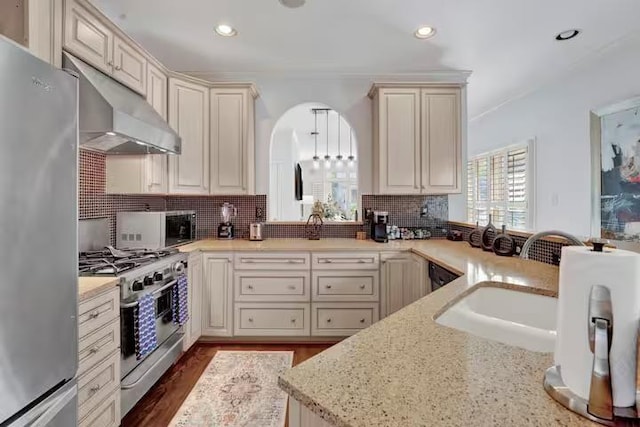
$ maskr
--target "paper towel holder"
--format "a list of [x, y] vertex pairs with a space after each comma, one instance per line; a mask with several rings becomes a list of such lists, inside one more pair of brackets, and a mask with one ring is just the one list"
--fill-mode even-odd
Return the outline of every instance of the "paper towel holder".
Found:
[[613, 426], [626, 422], [637, 422], [639, 418], [636, 406], [624, 408], [614, 407], [611, 383], [609, 356], [613, 333], [613, 317], [610, 292], [606, 286], [594, 285], [591, 289], [589, 301], [588, 328], [589, 345], [594, 357], [591, 379], [589, 400], [584, 399], [577, 395], [566, 386], [562, 379], [560, 366], [554, 366], [545, 371], [544, 388], [551, 397], [570, 410], [598, 423]]

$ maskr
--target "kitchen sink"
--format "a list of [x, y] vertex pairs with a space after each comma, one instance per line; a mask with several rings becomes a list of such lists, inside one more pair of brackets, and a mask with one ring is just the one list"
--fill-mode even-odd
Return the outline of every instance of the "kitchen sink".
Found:
[[556, 316], [557, 302], [556, 298], [502, 288], [490, 287], [480, 287], [456, 303], [439, 316], [435, 321], [439, 324], [453, 328], [484, 338], [538, 352], [554, 352], [556, 333]]

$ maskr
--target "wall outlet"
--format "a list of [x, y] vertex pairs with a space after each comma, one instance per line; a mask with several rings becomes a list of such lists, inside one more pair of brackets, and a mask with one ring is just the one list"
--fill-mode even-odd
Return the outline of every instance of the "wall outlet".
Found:
[[262, 220], [264, 217], [264, 212], [263, 208], [259, 207], [256, 207], [255, 212], [255, 216], [257, 220]]

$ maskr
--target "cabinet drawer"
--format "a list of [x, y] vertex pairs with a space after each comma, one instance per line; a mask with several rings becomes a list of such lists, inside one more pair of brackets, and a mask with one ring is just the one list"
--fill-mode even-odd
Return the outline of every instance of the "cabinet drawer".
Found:
[[368, 327], [379, 320], [379, 305], [376, 303], [314, 303], [312, 306], [312, 335], [319, 336], [347, 336], [356, 333], [360, 330]]
[[261, 252], [259, 253], [236, 253], [234, 257], [235, 260], [234, 265], [236, 269], [241, 270], [291, 270], [295, 269], [302, 270], [308, 270], [310, 267], [310, 257], [308, 253]]
[[313, 269], [317, 270], [322, 269], [334, 270], [341, 269], [373, 269], [377, 270], [379, 267], [379, 253], [351, 253], [312, 253], [312, 261]]
[[269, 304], [257, 304], [239, 303], [235, 305], [235, 336], [302, 336], [309, 335], [309, 304], [295, 303]]
[[107, 324], [119, 316], [119, 289], [117, 286], [115, 289], [83, 302], [79, 304], [78, 324], [79, 326], [79, 338], [82, 338]]
[[105, 399], [115, 390], [120, 388], [120, 352], [116, 351], [109, 357], [78, 379], [78, 419], [82, 419], [94, 410]]
[[79, 356], [78, 375], [81, 376], [87, 371], [120, 347], [120, 323], [118, 318], [107, 325], [92, 333], [86, 336], [79, 341]]
[[120, 425], [121, 417], [121, 409], [120, 390], [119, 387], [82, 420], [78, 423], [79, 427], [116, 427]]
[[256, 302], [279, 301], [309, 301], [310, 277], [310, 273], [303, 271], [265, 271], [257, 272], [239, 272], [235, 274], [234, 284], [236, 301]]
[[369, 270], [359, 271], [347, 271], [334, 272], [324, 271], [313, 273], [313, 301], [370, 301], [374, 302], [379, 300], [379, 272]]

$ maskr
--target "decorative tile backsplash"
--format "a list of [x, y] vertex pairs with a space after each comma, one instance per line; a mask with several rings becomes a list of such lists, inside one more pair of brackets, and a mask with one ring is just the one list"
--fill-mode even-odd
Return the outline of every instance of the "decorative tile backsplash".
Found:
[[[221, 219], [219, 209], [222, 203], [227, 202], [234, 204], [238, 209], [238, 216], [234, 221], [238, 237], [248, 237], [248, 225], [255, 220], [256, 208], [263, 208], [266, 218], [267, 200], [266, 195], [248, 196], [175, 196], [153, 195], [106, 195], [106, 155], [80, 149], [79, 180], [79, 219], [100, 218], [110, 218], [111, 243], [115, 244], [115, 220], [117, 212], [128, 211], [195, 210], [197, 214], [197, 231], [199, 239], [215, 237]], [[448, 196], [412, 196], [362, 195], [362, 207], [389, 212], [389, 223], [408, 228], [425, 228], [431, 231], [432, 237], [444, 237], [449, 229], [461, 231], [466, 241], [474, 227], [448, 222]], [[550, 264], [557, 263], [563, 243], [544, 240], [534, 243], [530, 252], [530, 258]], [[284, 224], [265, 224], [264, 234], [266, 238], [306, 238], [304, 224], [282, 223]], [[321, 238], [354, 238], [357, 231], [368, 231], [365, 225], [350, 224], [336, 225], [324, 225], [321, 234]], [[519, 248], [523, 245], [526, 238], [512, 234]]]

